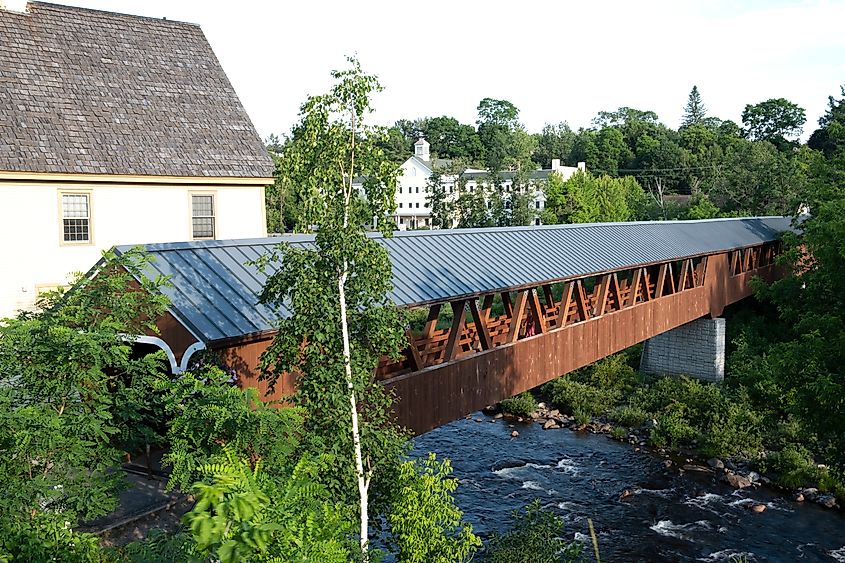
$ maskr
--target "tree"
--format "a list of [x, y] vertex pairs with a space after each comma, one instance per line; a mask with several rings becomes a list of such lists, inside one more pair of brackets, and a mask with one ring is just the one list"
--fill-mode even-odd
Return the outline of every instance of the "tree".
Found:
[[569, 543], [562, 539], [564, 524], [562, 520], [553, 513], [543, 508], [538, 498], [522, 510], [512, 511], [512, 528], [503, 534], [493, 533], [485, 552], [485, 561], [492, 563], [552, 563], [581, 561], [581, 545], [575, 542]]
[[[261, 358], [262, 377], [273, 387], [282, 376], [294, 378], [296, 391], [289, 400], [303, 412], [301, 455], [324, 460], [313, 477], [337, 503], [355, 506], [361, 559], [369, 562], [370, 513], [382, 516], [374, 522], [383, 522], [405, 500], [395, 494], [403, 454], [407, 451], [406, 433], [391, 421], [392, 397], [373, 375], [381, 357], [398, 358], [407, 341], [399, 313], [387, 296], [391, 286], [391, 265], [385, 248], [365, 232], [364, 225], [372, 219], [383, 237], [391, 236], [397, 169], [374, 141], [383, 137], [383, 130], [366, 126], [363, 121], [371, 111], [370, 97], [381, 88], [375, 76], [364, 73], [357, 59], [349, 59], [350, 69], [331, 73], [337, 83], [324, 95], [310, 97], [301, 107], [301, 121], [286, 153], [283, 166], [292, 182], [300, 186], [307, 199], [296, 222], [301, 229], [314, 224], [317, 230], [312, 248], [295, 248], [282, 244], [258, 262], [263, 268], [273, 261], [283, 263], [268, 277], [260, 300], [291, 312], [277, 321], [278, 333]], [[364, 198], [358, 197], [353, 182], [362, 177]], [[433, 526], [446, 535], [450, 530]]]
[[511, 192], [511, 224], [514, 226], [525, 226], [534, 224], [535, 210], [533, 194], [529, 192]]
[[536, 144], [536, 148], [532, 155], [533, 162], [542, 167], [548, 167], [553, 159], [558, 159], [562, 162], [568, 162], [575, 139], [575, 134], [565, 121], [556, 125], [546, 124], [540, 133], [534, 135]]
[[697, 86], [694, 85], [689, 95], [687, 105], [686, 103], [684, 114], [682, 121], [682, 127], [688, 127], [694, 125], [702, 125], [705, 123], [706, 113], [706, 108], [703, 103], [699, 92]]
[[478, 135], [484, 148], [486, 166], [492, 175], [508, 168], [522, 166], [529, 161], [534, 147], [533, 138], [524, 131], [518, 121], [519, 111], [510, 101], [485, 98], [478, 104]]
[[730, 212], [753, 215], [774, 214], [790, 214], [796, 209], [799, 203], [796, 199], [806, 183], [806, 172], [800, 162], [794, 157], [779, 150], [771, 143], [764, 141], [743, 141], [727, 149], [721, 164], [721, 173], [714, 177], [707, 191], [709, 198], [719, 207]]
[[481, 162], [484, 148], [474, 126], [463, 124], [453, 118], [445, 116], [424, 119], [421, 124], [421, 132], [431, 145], [431, 150], [440, 159], [461, 159], [471, 162]]
[[[357, 60], [350, 58], [350, 69], [331, 73], [337, 82], [327, 94], [311, 97], [301, 106], [299, 133], [285, 153], [286, 168], [293, 182], [302, 187], [309, 200], [297, 224], [318, 226], [314, 249], [297, 249], [282, 245], [263, 261], [281, 260], [285, 265], [268, 278], [260, 299], [279, 306], [284, 301], [292, 315], [278, 320], [278, 334], [261, 358], [262, 375], [273, 384], [284, 374], [293, 374], [298, 388], [291, 401], [305, 410], [305, 443], [317, 456], [328, 450], [339, 464], [322, 477], [339, 499], [350, 499], [352, 487], [356, 490], [362, 558], [368, 560], [370, 486], [376, 472], [385, 470], [382, 464], [396, 463], [404, 445], [402, 432], [388, 421], [390, 399], [383, 387], [370, 376], [382, 356], [398, 357], [405, 340], [397, 310], [386, 300], [391, 278], [387, 250], [366, 235], [357, 217], [373, 217], [384, 236], [389, 236], [392, 226], [388, 215], [393, 212], [397, 169], [371, 141], [382, 133], [364, 125], [364, 118], [371, 112], [370, 95], [381, 88], [375, 76], [364, 74]], [[366, 200], [359, 199], [352, 182], [361, 175]], [[349, 433], [338, 436], [336, 429], [342, 420]]]
[[426, 204], [428, 207], [431, 218], [431, 224], [432, 228], [449, 228], [452, 226], [454, 213], [452, 203], [443, 184], [443, 175], [438, 171], [434, 171], [427, 181], [427, 187]]
[[819, 120], [819, 129], [813, 132], [808, 141], [808, 146], [815, 150], [821, 151], [827, 158], [831, 158], [841, 148], [845, 145], [845, 139], [843, 139], [842, 128], [845, 127], [845, 86], [840, 88], [844, 99], [837, 100], [831, 95], [828, 99], [828, 110]]
[[592, 170], [599, 174], [617, 175], [619, 168], [624, 168], [627, 161], [633, 156], [630, 150], [626, 144], [622, 133], [619, 129], [613, 128], [604, 128], [599, 131], [596, 140], [596, 146], [598, 157], [594, 164]]
[[398, 166], [405, 162], [409, 156], [413, 154], [413, 143], [418, 139], [408, 137], [403, 133], [402, 129], [396, 126], [392, 126], [387, 129], [385, 137], [377, 142], [377, 146], [383, 151], [386, 157]]
[[471, 528], [462, 521], [462, 512], [455, 507], [452, 495], [457, 486], [457, 480], [448, 477], [451, 472], [451, 466], [448, 460], [439, 463], [434, 454], [429, 454], [427, 458], [403, 463], [400, 468], [400, 481], [402, 489], [396, 494], [401, 501], [388, 517], [393, 535], [392, 542], [399, 561], [410, 563], [449, 563], [467, 560], [482, 543], [473, 534]]
[[753, 140], [768, 140], [780, 148], [793, 145], [787, 139], [802, 134], [802, 127], [806, 120], [805, 110], [799, 106], [783, 98], [765, 100], [757, 104], [749, 104], [745, 106], [742, 116], [746, 137]]
[[483, 98], [477, 107], [478, 119], [477, 125], [496, 125], [508, 130], [515, 130], [519, 125], [519, 110], [514, 104], [506, 100], [499, 100], [488, 98]]
[[636, 209], [642, 205], [646, 196], [638, 182], [633, 177], [615, 178], [604, 176], [598, 177], [589, 172], [578, 171], [564, 183], [559, 177], [551, 176], [546, 185], [546, 211], [543, 216], [544, 223], [577, 223], [627, 221], [633, 218]]
[[488, 212], [484, 188], [480, 183], [473, 191], [469, 191], [465, 186], [461, 187], [457, 200], [455, 202], [455, 212], [458, 221], [457, 228], [476, 228], [492, 226], [491, 216]]
[[600, 111], [593, 120], [593, 125], [599, 129], [610, 127], [623, 128], [635, 123], [642, 123], [652, 125], [658, 124], [658, 116], [655, 112], [648, 110], [640, 110], [628, 107], [621, 107], [614, 111]]
[[0, 559], [49, 561], [59, 554], [69, 560], [94, 560], [98, 543], [94, 536], [75, 532], [79, 521], [106, 515], [117, 505], [117, 494], [124, 481], [122, 473], [115, 470], [125, 453], [144, 448], [143, 440], [155, 439], [161, 412], [148, 412], [154, 384], [164, 372], [162, 352], [132, 354], [134, 336], [156, 330], [152, 321], [164, 312], [168, 301], [158, 291], [166, 280], [139, 275], [148, 268], [148, 258], [134, 250], [119, 256], [109, 251], [89, 276], [79, 276], [71, 291], [50, 293], [39, 302], [39, 311], [0, 322], [0, 491]]

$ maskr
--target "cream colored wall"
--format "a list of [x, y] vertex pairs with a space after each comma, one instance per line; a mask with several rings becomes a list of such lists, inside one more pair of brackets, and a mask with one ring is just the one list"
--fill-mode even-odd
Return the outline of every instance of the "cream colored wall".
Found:
[[[11, 316], [19, 309], [32, 307], [40, 287], [67, 284], [71, 272], [86, 271], [97, 262], [102, 251], [114, 245], [185, 241], [191, 239], [191, 223], [190, 192], [215, 193], [217, 238], [252, 238], [266, 236], [263, 188], [258, 186], [225, 186], [207, 187], [178, 185], [128, 186], [116, 184], [104, 185], [59, 185], [46, 183], [18, 185], [11, 183], [0, 184], [0, 209], [4, 218], [0, 222], [0, 318]], [[62, 242], [59, 192], [76, 191], [90, 193], [92, 244], [68, 244]]]

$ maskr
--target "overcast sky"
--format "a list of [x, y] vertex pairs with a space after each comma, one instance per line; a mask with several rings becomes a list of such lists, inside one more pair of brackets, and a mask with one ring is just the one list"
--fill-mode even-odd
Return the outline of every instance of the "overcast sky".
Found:
[[356, 53], [366, 71], [377, 74], [386, 90], [376, 98], [376, 123], [389, 124], [400, 118], [447, 115], [474, 124], [477, 104], [484, 97], [507, 99], [521, 109], [520, 119], [531, 133], [539, 131], [545, 123], [567, 122], [575, 129], [588, 126], [597, 112], [625, 106], [655, 111], [666, 125], [677, 128], [691, 87], [697, 85], [710, 115], [739, 122], [744, 105], [782, 96], [807, 109], [806, 139], [824, 112], [829, 94], [840, 96], [839, 84], [845, 84], [845, 1], [782, 2], [777, 0], [684, 2], [518, 1], [353, 1], [297, 0], [292, 2], [161, 0], [52, 0], [58, 3], [199, 23], [262, 137], [288, 132], [297, 119], [298, 108], [308, 95], [322, 93], [330, 84], [329, 70], [344, 67], [344, 56]]

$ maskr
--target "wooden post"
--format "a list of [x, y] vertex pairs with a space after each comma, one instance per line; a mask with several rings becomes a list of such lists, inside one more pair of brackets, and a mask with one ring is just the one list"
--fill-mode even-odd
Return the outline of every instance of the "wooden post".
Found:
[[604, 315], [606, 304], [612, 274], [606, 274], [601, 278], [596, 295], [596, 301], [593, 310], [593, 316], [598, 317]]
[[695, 287], [702, 287], [704, 284], [704, 276], [706, 271], [707, 257], [708, 256], [704, 256], [699, 262], [695, 269]]
[[419, 371], [424, 367], [424, 363], [420, 353], [415, 342], [415, 340], [409, 328], [405, 328], [405, 334], [408, 341], [408, 345], [405, 352], [405, 355], [410, 362], [412, 371]]
[[586, 293], [583, 286], [582, 280], [577, 280], [576, 295], [575, 294], [576, 303], [576, 307], [579, 314], [580, 320], [585, 321], [590, 319], [590, 314], [587, 305], [587, 300]]
[[537, 335], [538, 334], [546, 333], [545, 316], [536, 291], [533, 288], [528, 290], [529, 297], [530, 313], [532, 316]]
[[517, 341], [519, 337], [519, 333], [527, 302], [527, 296], [528, 290], [523, 290], [518, 293], [511, 320], [507, 341], [509, 344]]
[[465, 310], [466, 300], [458, 300], [450, 302], [453, 312], [453, 320], [448, 337], [444, 360], [447, 361], [453, 360], [457, 355], [458, 345], [463, 334], [465, 326]]
[[575, 288], [575, 282], [567, 282], [564, 286], [562, 298], [558, 306], [557, 321], [557, 328], [565, 327], [569, 319], [569, 312], [573, 295], [573, 291]]
[[502, 292], [501, 297], [503, 304], [505, 314], [509, 317], [513, 317], [513, 304], [511, 300], [510, 293], [508, 292]]
[[423, 332], [423, 336], [427, 341], [431, 339], [435, 331], [442, 305], [441, 303], [436, 303], [431, 306]]
[[470, 309], [474, 322], [476, 330], [482, 350], [488, 350], [492, 348], [492, 342], [486, 320], [485, 316], [479, 311], [478, 304], [476, 299], [470, 299], [469, 301]]
[[629, 292], [627, 307], [633, 306], [637, 301], [638, 294], [640, 289], [640, 285], [642, 280], [642, 268], [636, 268], [633, 273], [632, 282], [630, 288], [630, 294]]

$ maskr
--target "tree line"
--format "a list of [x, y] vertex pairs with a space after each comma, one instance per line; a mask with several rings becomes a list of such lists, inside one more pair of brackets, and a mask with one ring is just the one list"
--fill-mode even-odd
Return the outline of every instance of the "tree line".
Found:
[[[535, 217], [533, 189], [542, 190], [554, 211], [541, 213], [544, 224], [564, 222], [583, 216], [561, 210], [579, 206], [579, 188], [574, 184], [563, 190], [555, 183], [531, 181], [530, 172], [542, 167], [548, 168], [553, 158], [570, 167], [584, 161], [588, 174], [577, 181], [579, 187], [588, 184], [587, 193], [601, 193], [597, 183], [630, 193], [635, 181], [641, 190], [628, 203], [628, 213], [592, 216], [589, 220], [706, 218], [718, 216], [789, 214], [801, 203], [798, 197], [807, 182], [808, 159], [828, 142], [822, 127], [811, 135], [808, 144], [798, 142], [806, 120], [804, 109], [782, 97], [745, 105], [741, 124], [711, 116], [696, 85], [689, 94], [680, 126], [675, 130], [662, 123], [655, 112], [627, 107], [599, 112], [589, 127], [572, 130], [567, 123], [548, 124], [538, 133], [528, 133], [519, 120], [519, 109], [510, 101], [485, 98], [478, 103], [476, 124], [466, 124], [448, 116], [402, 119], [385, 129], [376, 144], [397, 167], [413, 153], [413, 143], [422, 135], [430, 144], [436, 176], [430, 181], [429, 202], [434, 226], [482, 227], [532, 224]], [[300, 197], [297, 188], [277, 172], [277, 183], [267, 191], [269, 229], [275, 233], [290, 229]], [[458, 188], [466, 183], [459, 173], [468, 168], [487, 170], [489, 178], [480, 194], [460, 190], [458, 198], [449, 198], [440, 185], [441, 176], [455, 177]], [[267, 144], [277, 161], [290, 139], [270, 138]], [[513, 180], [514, 189], [507, 194], [501, 189], [503, 173]], [[611, 179], [627, 178], [625, 188], [617, 188]], [[564, 190], [569, 196], [564, 200], [557, 199]]]

